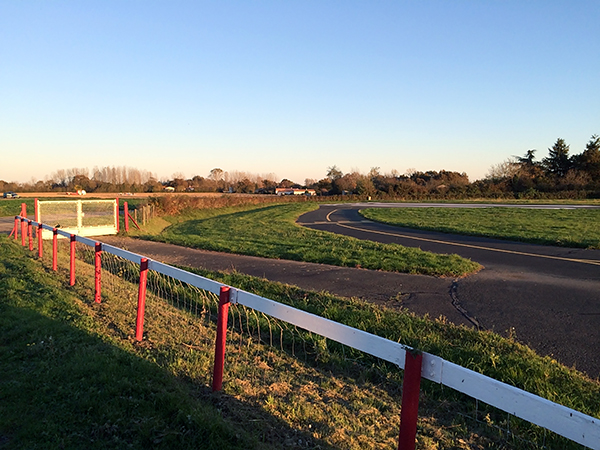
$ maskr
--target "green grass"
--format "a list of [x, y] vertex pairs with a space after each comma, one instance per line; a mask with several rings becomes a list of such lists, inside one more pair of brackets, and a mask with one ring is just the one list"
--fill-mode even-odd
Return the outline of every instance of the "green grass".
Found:
[[28, 216], [33, 217], [34, 205], [34, 199], [32, 198], [6, 199], [0, 198], [0, 217], [13, 217], [21, 214], [21, 204], [24, 203], [27, 205]]
[[[76, 287], [66, 287], [67, 273], [61, 269], [55, 274], [19, 245], [0, 236], [0, 448], [208, 448], [340, 448], [357, 449], [394, 448], [397, 437], [402, 374], [397, 368], [319, 337], [278, 323], [239, 307], [232, 306], [223, 394], [209, 393], [214, 337], [214, 309], [216, 298], [196, 291], [185, 301], [179, 285], [168, 279], [149, 278], [150, 291], [162, 290], [168, 301], [148, 296], [144, 342], [133, 341], [136, 288], [103, 272], [103, 303], [93, 304], [93, 267], [78, 262]], [[597, 417], [600, 416], [600, 384], [513, 341], [494, 334], [461, 327], [326, 294], [313, 292], [240, 274], [197, 271], [203, 275], [427, 351]], [[418, 449], [494, 448], [541, 448], [533, 444], [512, 440], [519, 435], [531, 441], [545, 439], [550, 448], [579, 448], [512, 417], [510, 427], [514, 434], [507, 438], [492, 427], [464, 419], [460, 414], [474, 413], [473, 400], [424, 380], [420, 409]], [[493, 426], [505, 426], [506, 415], [479, 404], [480, 418]], [[199, 305], [196, 316], [183, 310], [194, 301]]]
[[535, 199], [497, 198], [485, 198], [460, 199], [424, 199], [416, 200], [390, 199], [374, 200], [378, 202], [389, 203], [434, 203], [457, 204], [493, 204], [538, 205], [600, 205], [600, 199]]
[[600, 248], [600, 210], [590, 209], [556, 209], [548, 210], [507, 208], [495, 207], [493, 208], [400, 208], [375, 208], [365, 209], [360, 212], [365, 218], [397, 226], [439, 231], [450, 233], [484, 236], [509, 240], [559, 246], [589, 248]]
[[378, 270], [446, 276], [460, 276], [480, 270], [479, 264], [455, 255], [440, 255], [392, 244], [383, 244], [301, 227], [294, 222], [298, 216], [319, 206], [311, 203], [294, 203], [290, 204], [197, 210], [181, 216], [163, 218], [173, 223], [158, 234], [132, 232], [131, 234], [154, 240], [195, 248], [270, 258], [285, 259]]

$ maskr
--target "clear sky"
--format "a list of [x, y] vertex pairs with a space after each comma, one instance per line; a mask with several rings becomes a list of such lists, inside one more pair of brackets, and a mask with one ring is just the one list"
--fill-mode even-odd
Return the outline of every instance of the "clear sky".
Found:
[[0, 0], [0, 179], [17, 182], [43, 178], [58, 169], [76, 167], [129, 166], [154, 172], [162, 179], [177, 173], [206, 176], [212, 168], [274, 174], [297, 181], [324, 177], [328, 166], [336, 165], [344, 172], [380, 167], [382, 172], [411, 169], [466, 171], [471, 180], [483, 177], [491, 165], [535, 147], [541, 159], [559, 136], [566, 140], [573, 153], [581, 153], [592, 134], [600, 134], [600, 0], [490, 1], [368, 0], [191, 1], [163, 0], [41, 1]]

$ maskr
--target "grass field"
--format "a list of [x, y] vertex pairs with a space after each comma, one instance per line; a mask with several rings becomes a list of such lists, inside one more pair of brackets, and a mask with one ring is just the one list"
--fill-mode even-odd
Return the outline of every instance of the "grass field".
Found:
[[[406, 202], [431, 203], [465, 204], [500, 204], [523, 205], [600, 205], [600, 199], [526, 199], [504, 198], [472, 198], [468, 199], [428, 199], [410, 200]], [[395, 199], [386, 199], [382, 200], [376, 200], [386, 203], [404, 202], [406, 201]]]
[[455, 255], [439, 255], [397, 245], [371, 242], [301, 227], [294, 222], [300, 214], [319, 206], [312, 203], [293, 203], [276, 205], [196, 210], [183, 215], [163, 218], [173, 224], [157, 234], [135, 233], [142, 237], [194, 248], [272, 258], [295, 260], [351, 267], [360, 267], [369, 269], [437, 275], [460, 276], [480, 270], [479, 264]]
[[[224, 394], [213, 394], [209, 390], [215, 328], [205, 311], [214, 307], [215, 299], [200, 293], [194, 301], [207, 305], [200, 315], [193, 315], [162, 300], [148, 298], [145, 340], [139, 344], [133, 340], [136, 287], [104, 275], [103, 304], [93, 304], [92, 267], [78, 262], [77, 286], [69, 288], [65, 269], [56, 275], [19, 245], [0, 236], [0, 448], [147, 448], [210, 449], [333, 448], [366, 449], [394, 448], [398, 429], [401, 371], [319, 337], [293, 329], [280, 333], [281, 325], [232, 306], [232, 328], [228, 342]], [[522, 345], [489, 332], [481, 332], [390, 310], [242, 275], [202, 272], [206, 276], [433, 353], [594, 416], [600, 416], [600, 384], [547, 358], [542, 358]], [[505, 427], [506, 415], [479, 404], [480, 424], [465, 418], [475, 407], [471, 399], [424, 381], [420, 410], [418, 449], [540, 448], [543, 440], [548, 448], [579, 448], [512, 418], [510, 437], [493, 427]], [[262, 344], [256, 336], [262, 326]]]
[[[0, 217], [9, 217], [19, 215], [21, 211], [21, 204], [24, 203], [27, 205], [27, 211], [28, 217], [33, 218], [34, 216], [34, 206], [35, 198], [29, 197], [24, 198], [14, 199], [4, 199], [0, 198]], [[93, 196], [81, 197], [75, 196], [73, 197], [60, 198], [54, 197], [39, 197], [39, 200], [63, 201], [86, 200], [91, 200], [97, 198]], [[120, 200], [121, 209], [123, 206], [123, 200], [128, 201], [128, 204], [134, 207], [137, 205], [148, 202], [146, 198], [132, 198], [128, 197]], [[112, 198], [116, 198], [116, 194], [114, 194]], [[107, 198], [101, 198], [105, 200]]]
[[31, 211], [31, 215], [33, 218], [34, 204], [34, 199], [25, 198], [13, 199], [6, 199], [0, 198], [0, 217], [13, 217], [20, 214], [21, 210], [21, 204], [24, 203], [27, 205], [27, 212]]
[[592, 209], [554, 209], [548, 210], [507, 208], [495, 207], [493, 208], [400, 208], [375, 208], [365, 209], [360, 212], [365, 218], [393, 225], [452, 233], [491, 237], [509, 240], [570, 247], [600, 248], [600, 210]]

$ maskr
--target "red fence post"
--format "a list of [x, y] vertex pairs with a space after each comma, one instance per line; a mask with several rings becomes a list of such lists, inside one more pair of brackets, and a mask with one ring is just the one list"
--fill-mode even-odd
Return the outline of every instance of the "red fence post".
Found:
[[33, 230], [32, 221], [30, 220], [28, 220], [27, 230], [28, 234], [29, 250], [32, 251], [33, 251]]
[[215, 356], [213, 373], [212, 392], [219, 391], [222, 389], [222, 381], [223, 377], [227, 329], [228, 313], [230, 302], [229, 298], [230, 294], [230, 288], [226, 286], [222, 286], [220, 290], [217, 326], [217, 333], [215, 349]]
[[75, 264], [76, 242], [76, 238], [74, 234], [71, 234], [70, 237], [70, 286], [73, 286], [75, 283]]
[[17, 216], [15, 216], [14, 229], [14, 239], [17, 240], [18, 238], [18, 233], [19, 217]]
[[116, 230], [118, 234], [120, 227], [119, 221], [120, 223], [119, 216], [119, 198], [118, 196], [115, 200], [116, 206], [116, 215], [115, 213], [116, 219]]
[[125, 232], [129, 232], [129, 219], [128, 206], [128, 202], [125, 201], [124, 204], [124, 222]]
[[42, 224], [38, 224], [37, 230], [38, 248], [38, 257], [41, 259], [43, 256], [43, 245], [42, 234], [43, 228]]
[[102, 244], [97, 242], [95, 244], [95, 303], [101, 303], [101, 260]]
[[138, 306], [136, 322], [136, 341], [142, 341], [143, 337], [144, 314], [145, 312], [146, 290], [147, 281], [148, 263], [147, 258], [141, 258], [140, 267], [140, 275], [138, 295]]
[[[38, 204], [38, 200], [39, 199], [35, 198], [34, 203], [34, 221], [39, 223]], [[36, 237], [39, 230], [36, 227], [35, 231]]]
[[21, 220], [21, 224], [22, 242], [22, 246], [25, 246], [26, 232], [26, 226], [24, 221], [26, 220], [27, 216], [26, 207], [26, 203], [21, 203], [21, 214], [20, 212]]
[[398, 449], [401, 450], [415, 450], [418, 413], [418, 407], [420, 390], [422, 359], [422, 353], [414, 354], [406, 350], [404, 376], [402, 394], [401, 418]]
[[26, 228], [26, 222], [25, 224], [26, 219], [22, 217], [21, 220], [21, 240], [22, 246], [25, 246], [26, 244], [26, 237], [27, 233]]
[[57, 240], [58, 230], [55, 228], [53, 228], [53, 238], [52, 249], [53, 247], [52, 255], [53, 253], [52, 260], [52, 269], [53, 271], [57, 271]]

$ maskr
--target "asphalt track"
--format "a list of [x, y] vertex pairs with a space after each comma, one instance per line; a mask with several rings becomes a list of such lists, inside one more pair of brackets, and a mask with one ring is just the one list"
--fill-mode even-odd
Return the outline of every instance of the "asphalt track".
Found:
[[[317, 210], [301, 216], [297, 223], [307, 227], [385, 243], [395, 243], [437, 253], [454, 253], [478, 262], [485, 268], [475, 275], [453, 280], [448, 291], [439, 294], [475, 326], [505, 335], [512, 335], [541, 354], [551, 356], [569, 366], [574, 366], [594, 377], [600, 376], [600, 251], [596, 250], [553, 247], [478, 237], [457, 235], [395, 227], [367, 220], [359, 214], [359, 210], [368, 207], [525, 207], [520, 205], [381, 204], [380, 203], [323, 205]], [[418, 301], [413, 302], [410, 294], [403, 303], [407, 309], [435, 316], [436, 310]], [[527, 208], [558, 208], [554, 206], [528, 205]], [[560, 208], [578, 208], [564, 205]], [[451, 321], [461, 323], [450, 316]]]

